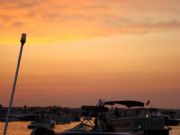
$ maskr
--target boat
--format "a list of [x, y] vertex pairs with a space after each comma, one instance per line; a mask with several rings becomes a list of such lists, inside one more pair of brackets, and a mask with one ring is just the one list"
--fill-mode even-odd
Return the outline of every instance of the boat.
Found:
[[[151, 108], [146, 108], [144, 107], [144, 103], [139, 101], [123, 100], [125, 101], [106, 101], [103, 106], [83, 106], [81, 107], [83, 111], [83, 119], [78, 125], [71, 129], [65, 131], [61, 133], [53, 133], [56, 135], [169, 135], [170, 128], [166, 127], [165, 124], [164, 119], [162, 115], [158, 110], [159, 109]], [[119, 109], [120, 104], [126, 107], [120, 107]]]
[[54, 130], [56, 123], [54, 120], [48, 119], [41, 119], [37, 121], [33, 121], [29, 124], [27, 128], [30, 129], [32, 129], [31, 135], [55, 135], [55, 131]]
[[[9, 118], [8, 122], [15, 122], [19, 121], [19, 118], [18, 120], [17, 115], [13, 115], [13, 114], [9, 116]], [[5, 117], [0, 117], [0, 122], [6, 122], [6, 117], [4, 116]]]
[[37, 114], [29, 113], [27, 114], [20, 114], [18, 115], [18, 119], [21, 121], [35, 121], [40, 119], [40, 114]]
[[178, 126], [180, 124], [180, 120], [176, 119], [172, 119], [167, 117], [165, 117], [165, 125], [168, 126]]
[[53, 120], [40, 120], [38, 121], [33, 121], [29, 124], [27, 128], [30, 129], [36, 129], [34, 128], [38, 127], [42, 125], [45, 125], [51, 128], [54, 128], [56, 124], [57, 123]]
[[[48, 135], [134, 135], [127, 132], [116, 132], [105, 131], [105, 130], [103, 131], [94, 124], [95, 119], [97, 116], [98, 115], [107, 111], [109, 109], [106, 107], [88, 106], [82, 106], [82, 108], [84, 111], [84, 116], [82, 120], [78, 125], [71, 129], [60, 133], [55, 133], [52, 129], [47, 126], [39, 125], [39, 127], [36, 127], [31, 134], [32, 135], [38, 135], [44, 133], [46, 133]], [[89, 113], [87, 115], [87, 112], [91, 112]]]
[[57, 134], [58, 135], [132, 135], [135, 133], [133, 132], [114, 132], [111, 126], [109, 124], [109, 127], [105, 128], [103, 128], [102, 124], [100, 121], [100, 117], [102, 117], [102, 115], [108, 111], [108, 108], [106, 107], [88, 106], [81, 106], [82, 110], [84, 110], [84, 116], [82, 122], [73, 128], [69, 130], [64, 131], [63, 133]]
[[[163, 116], [158, 109], [154, 108], [148, 108], [144, 107], [144, 103], [139, 101], [125, 100], [123, 101], [109, 101], [105, 102], [105, 105], [109, 105], [112, 107], [111, 108], [107, 113], [107, 120], [109, 124], [110, 122], [115, 131], [139, 131], [137, 132], [143, 135], [169, 135], [169, 130], [171, 129], [165, 126], [165, 122]], [[116, 105], [122, 105], [126, 107], [124, 108], [118, 108], [114, 106]]]
[[165, 121], [165, 125], [168, 126], [178, 126], [180, 124], [180, 120], [178, 120], [178, 118], [176, 116], [176, 112], [174, 111], [166, 111], [168, 112], [163, 112], [163, 114]]
[[56, 135], [54, 130], [48, 126], [44, 124], [39, 124], [36, 128], [35, 127], [31, 133], [31, 135]]
[[[164, 119], [160, 112], [159, 113], [158, 109], [152, 108], [145, 108], [143, 102], [137, 101], [127, 100], [123, 100], [125, 101], [106, 101], [104, 104], [105, 106], [82, 106], [82, 109], [85, 110], [85, 113], [89, 113], [89, 115], [86, 114], [88, 119], [83, 120], [80, 124], [73, 128], [62, 133], [65, 135], [86, 135], [84, 134], [93, 135], [104, 135], [108, 134], [117, 135], [132, 135], [130, 134], [139, 135], [169, 135], [169, 132], [170, 128], [166, 127], [165, 124]], [[124, 108], [119, 108], [114, 106], [116, 105], [122, 105], [126, 107]], [[109, 109], [107, 106], [110, 106]]]

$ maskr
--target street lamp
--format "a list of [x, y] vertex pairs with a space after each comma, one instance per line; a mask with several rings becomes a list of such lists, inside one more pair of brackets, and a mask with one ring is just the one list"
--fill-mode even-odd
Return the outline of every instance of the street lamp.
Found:
[[18, 61], [15, 74], [13, 86], [10, 99], [9, 102], [8, 110], [7, 114], [6, 121], [4, 128], [4, 134], [2, 135], [6, 135], [7, 128], [8, 126], [9, 118], [11, 111], [13, 100], [14, 95], [16, 86], [16, 82], [17, 82], [18, 75], [20, 64], [22, 53], [24, 45], [26, 41], [26, 34], [24, 33], [23, 32], [20, 40], [21, 44], [19, 55], [18, 60]]

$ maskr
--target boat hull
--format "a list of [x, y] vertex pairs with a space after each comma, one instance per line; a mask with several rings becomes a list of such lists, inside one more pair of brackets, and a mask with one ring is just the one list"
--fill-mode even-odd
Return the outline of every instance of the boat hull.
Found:
[[169, 135], [169, 129], [150, 129], [152, 130], [148, 129], [150, 130], [145, 130], [144, 133], [144, 135]]
[[169, 129], [148, 129], [148, 130], [133, 132], [91, 132], [75, 131], [66, 131], [58, 135], [169, 135]]
[[180, 123], [180, 121], [176, 120], [178, 119], [168, 119], [166, 120], [165, 121], [165, 125], [168, 126], [178, 126]]
[[72, 131], [68, 132], [64, 132], [58, 135], [134, 135], [132, 133], [124, 132], [87, 132], [75, 131]]

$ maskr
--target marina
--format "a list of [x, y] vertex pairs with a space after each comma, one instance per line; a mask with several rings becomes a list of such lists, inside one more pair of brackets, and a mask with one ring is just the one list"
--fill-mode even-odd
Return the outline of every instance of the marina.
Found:
[[[62, 134], [65, 135], [96, 135], [94, 134], [103, 135], [144, 135], [144, 132], [149, 133], [146, 135], [173, 135], [177, 132], [179, 132], [179, 123], [175, 125], [165, 125], [168, 123], [165, 123], [166, 117], [164, 117], [172, 114], [167, 113], [173, 111], [167, 110], [154, 108], [144, 107], [144, 103], [137, 101], [124, 100], [126, 101], [107, 101], [103, 103], [99, 103], [95, 106], [82, 106], [81, 109], [76, 109], [57, 107], [33, 107], [13, 108], [12, 111], [14, 113], [10, 119], [9, 123], [13, 128], [17, 123], [19, 129], [23, 129], [22, 135], [31, 134], [34, 129], [41, 127], [43, 127], [42, 130], [46, 129], [51, 130], [58, 135]], [[5, 110], [4, 108], [1, 108], [1, 121], [3, 121], [3, 115], [5, 119], [6, 114], [2, 115]], [[173, 116], [178, 120], [179, 116], [179, 110], [175, 111]], [[36, 112], [35, 118], [31, 111]], [[80, 117], [75, 123], [75, 117]], [[5, 122], [1, 122], [1, 129], [3, 125]], [[58, 121], [60, 118], [64, 118], [64, 120]], [[21, 117], [18, 115], [20, 111], [21, 112]], [[26, 117], [22, 119], [22, 116], [26, 116]], [[26, 128], [22, 127], [26, 124]], [[43, 117], [39, 116], [43, 114]], [[172, 131], [176, 129], [178, 131]], [[42, 112], [38, 114], [37, 112]], [[21, 128], [21, 124], [23, 125]], [[81, 116], [81, 122], [80, 120]]]
[[[164, 135], [169, 135], [170, 128], [165, 125], [165, 119], [164, 119], [162, 114], [156, 109], [148, 108], [144, 108], [144, 103], [137, 101], [132, 101], [128, 100], [124, 101], [107, 101], [103, 103], [102, 103], [101, 99], [97, 105], [99, 106], [82, 106], [82, 110], [87, 114], [80, 124], [73, 128], [62, 133], [65, 135], [79, 135], [77, 134], [83, 135], [87, 134], [91, 135], [102, 134], [100, 135], [113, 134], [120, 134], [118, 135], [125, 134], [146, 135], [155, 135], [159, 134]], [[113, 107], [117, 104], [126, 106], [128, 108], [121, 108]], [[111, 107], [109, 108], [105, 107], [106, 105], [110, 105]], [[132, 108], [135, 107], [137, 108]]]
[[[12, 113], [9, 119], [9, 124], [20, 123], [22, 122], [23, 125], [28, 123], [26, 130], [31, 131], [30, 135], [40, 135], [39, 133], [43, 134], [43, 132], [49, 135], [53, 134], [59, 135], [63, 134], [64, 135], [125, 135], [171, 135], [173, 130], [179, 126], [179, 110], [161, 109], [156, 108], [152, 108], [139, 101], [128, 100], [116, 101], [103, 101], [100, 99], [96, 106], [86, 106], [84, 105], [80, 108], [72, 109], [74, 108], [64, 108], [55, 106], [45, 107], [26, 107], [28, 106], [22, 107], [12, 108]], [[3, 119], [5, 119], [6, 113], [7, 108], [1, 107], [0, 112], [1, 112], [0, 119], [3, 123]], [[172, 122], [168, 125], [166, 117], [172, 118], [172, 112], [173, 110], [173, 117], [176, 123], [177, 124], [172, 124]], [[59, 127], [66, 127], [66, 125], [68, 129], [64, 128], [58, 131]]]
[[[82, 119], [79, 123], [79, 124], [72, 128], [59, 133], [54, 130], [54, 128], [45, 123], [44, 122], [34, 128], [33, 127], [32, 134], [30, 135], [38, 135], [46, 133], [46, 134], [53, 135], [87, 135], [85, 134], [92, 135], [160, 135], [169, 135], [172, 128], [168, 127], [165, 122], [165, 119], [163, 115], [158, 109], [154, 108], [149, 108], [145, 107], [143, 102], [137, 101], [128, 100], [118, 101], [102, 101], [100, 98], [96, 106], [82, 106], [81, 108], [82, 110], [81, 115]], [[127, 107], [125, 108], [120, 108], [115, 105], [119, 105]], [[111, 107], [106, 107], [109, 106]]]
[[[107, 0], [45, 0], [34, 0], [18, 1], [2, 0], [0, 6], [0, 30], [1, 28], [0, 38], [0, 135], [180, 135], [180, 84], [180, 64], [179, 60], [180, 56], [180, 37], [179, 39], [180, 31], [180, 0], [154, 0], [150, 1], [138, 0], [133, 1], [123, 0], [117, 0], [113, 1]], [[20, 38], [16, 38], [21, 34]]]

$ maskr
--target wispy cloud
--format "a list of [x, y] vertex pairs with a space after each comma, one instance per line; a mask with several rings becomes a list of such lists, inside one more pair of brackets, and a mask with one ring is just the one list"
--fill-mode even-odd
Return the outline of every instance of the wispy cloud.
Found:
[[19, 22], [14, 22], [12, 25], [15, 27], [22, 27], [23, 26], [23, 22], [17, 21]]
[[115, 1], [107, 0], [102, 1], [100, 0], [76, 0], [78, 1], [70, 0], [53, 0], [55, 1], [47, 0], [46, 1], [40, 0], [25, 0], [27, 1], [19, 0], [12, 1], [10, 0], [0, 0], [1, 3], [0, 8], [0, 20], [3, 25], [1, 27], [2, 30], [13, 29], [14, 32], [18, 32], [19, 28], [29, 31], [32, 35], [42, 35], [42, 37], [47, 37], [53, 36], [57, 38], [59, 34], [60, 35], [68, 39], [81, 37], [91, 38], [92, 37], [109, 35], [113, 34], [136, 33], [162, 31], [171, 31], [178, 30], [180, 26], [179, 24], [180, 20], [180, 6], [179, 8], [180, 0], [161, 0], [157, 1], [153, 0], [152, 1], [136, 0], [131, 1], [123, 0], [113, 0]]
[[1, 6], [3, 9], [15, 9], [20, 8], [18, 9], [25, 8], [31, 8], [35, 6], [38, 6], [41, 2], [42, 4], [43, 0], [26, 0], [28, 1], [20, 0], [12, 0], [14, 1], [10, 0], [7, 0], [3, 1], [5, 0], [0, 0]]

